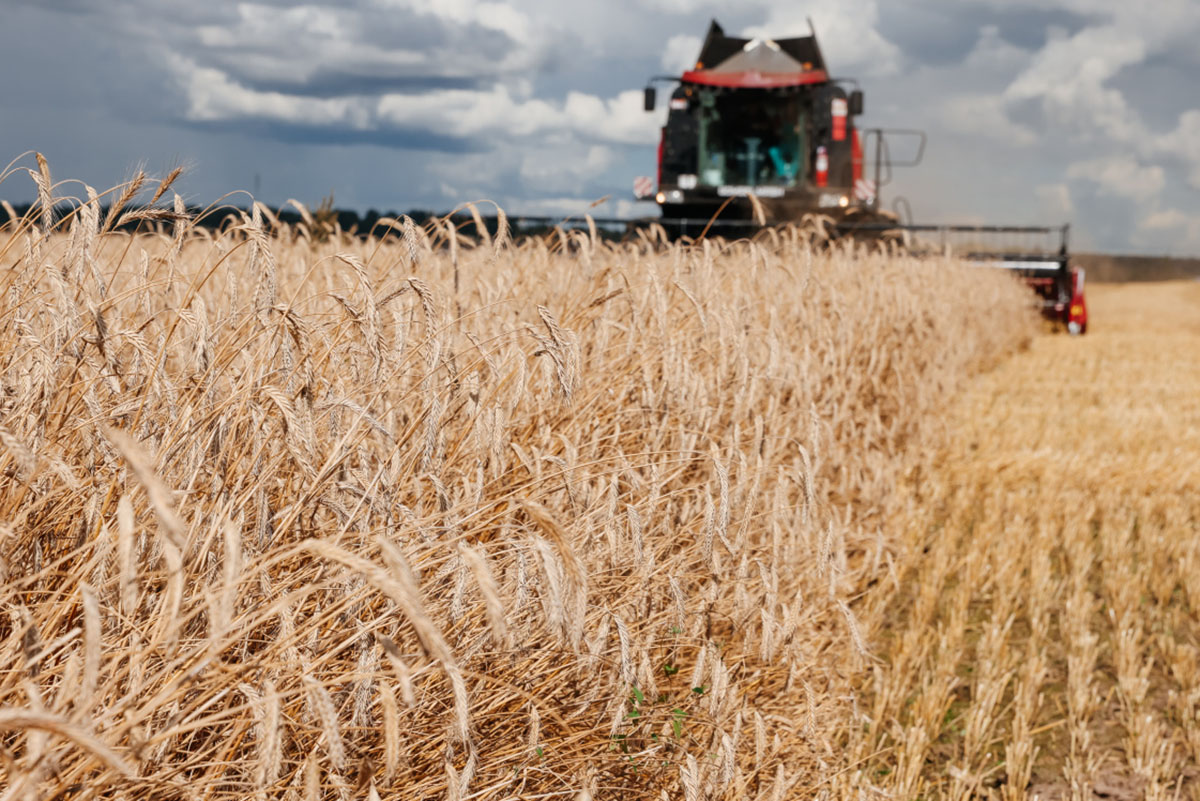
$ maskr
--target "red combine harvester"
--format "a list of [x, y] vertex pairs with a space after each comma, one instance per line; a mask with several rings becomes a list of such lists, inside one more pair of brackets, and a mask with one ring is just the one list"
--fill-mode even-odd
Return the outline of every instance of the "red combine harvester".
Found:
[[663, 220], [708, 220], [721, 208], [721, 221], [754, 219], [750, 196], [757, 198], [770, 222], [792, 221], [815, 210], [841, 220], [875, 208], [878, 184], [863, 175], [863, 135], [855, 121], [863, 111], [863, 94], [852, 80], [831, 79], [815, 35], [781, 40], [731, 38], [713, 21], [694, 68], [678, 76], [655, 77], [645, 91], [648, 112], [658, 107], [654, 82], [675, 82], [660, 143], [657, 186], [650, 195], [661, 207]]
[[[1040, 297], [1045, 315], [1078, 334], [1086, 330], [1087, 319], [1082, 270], [1070, 265], [1067, 227], [916, 225], [901, 223], [898, 215], [880, 210], [879, 190], [891, 180], [893, 167], [918, 165], [924, 152], [925, 134], [917, 130], [862, 128], [857, 124], [865, 103], [856, 81], [831, 77], [815, 35], [777, 40], [731, 37], [713, 20], [694, 67], [679, 76], [655, 76], [645, 90], [645, 110], [657, 110], [655, 83], [673, 82], [659, 148], [657, 180], [642, 178], [635, 180], [635, 197], [657, 201], [662, 215], [654, 220], [675, 237], [708, 233], [739, 234], [758, 226], [796, 222], [815, 214], [828, 218], [838, 236], [903, 238], [910, 252], [950, 252], [976, 264], [1010, 269], [1021, 275]], [[902, 162], [891, 158], [889, 140], [908, 136], [915, 144], [915, 156]], [[865, 154], [870, 153], [873, 162], [868, 171]]]

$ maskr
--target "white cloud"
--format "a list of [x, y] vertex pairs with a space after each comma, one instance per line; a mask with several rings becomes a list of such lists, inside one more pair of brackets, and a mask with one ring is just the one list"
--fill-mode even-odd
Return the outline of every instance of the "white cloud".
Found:
[[487, 91], [453, 90], [414, 95], [388, 95], [380, 99], [378, 109], [380, 120], [401, 127], [419, 127], [450, 136], [504, 135], [526, 137], [540, 134], [573, 133], [581, 138], [621, 144], [652, 144], [655, 140], [655, 122], [642, 108], [640, 90], [628, 90], [608, 100], [581, 92], [570, 92], [562, 105], [538, 99], [515, 100], [504, 86], [497, 86]]
[[625, 198], [621, 198], [616, 201], [613, 214], [614, 217], [624, 218], [628, 218], [652, 216], [657, 216], [658, 208], [657, 204], [650, 201], [642, 201]]
[[669, 74], [679, 74], [692, 68], [704, 42], [699, 37], [688, 34], [678, 34], [668, 39], [661, 61], [661, 65]]
[[525, 155], [520, 165], [520, 176], [525, 185], [540, 192], [562, 193], [576, 191], [587, 181], [602, 175], [616, 164], [616, 154], [611, 147], [603, 145], [591, 145], [581, 157], [579, 146], [571, 145], [550, 150], [542, 149]]
[[1151, 248], [1157, 244], [1160, 251], [1164, 242], [1172, 243], [1167, 252], [1188, 253], [1198, 253], [1200, 248], [1200, 215], [1185, 213], [1175, 208], [1169, 208], [1152, 212], [1139, 221], [1135, 241], [1142, 242]]
[[690, 14], [708, 9], [715, 10], [728, 7], [728, 2], [723, 3], [718, 0], [645, 0], [645, 6], [674, 14]]
[[1176, 209], [1167, 209], [1153, 212], [1142, 219], [1139, 223], [1139, 228], [1146, 230], [1166, 230], [1185, 227], [1194, 222], [1192, 218]]
[[[1048, 167], [1075, 184], [1077, 198], [1063, 181], [1048, 181], [1036, 190], [1042, 210], [1050, 214], [1057, 205], [1065, 215], [1079, 214], [1085, 227], [1096, 206], [1088, 201], [1088, 186], [1094, 195], [1125, 198], [1148, 210], [1139, 222], [1118, 221], [1109, 228], [1128, 231], [1134, 243], [1188, 242], [1195, 246], [1197, 224], [1174, 209], [1161, 210], [1163, 205], [1179, 198], [1180, 172], [1173, 164], [1182, 164], [1189, 184], [1200, 189], [1200, 109], [1183, 110], [1173, 131], [1156, 132], [1142, 112], [1155, 91], [1171, 91], [1159, 85], [1130, 90], [1130, 76], [1149, 62], [1170, 53], [1186, 52], [1200, 34], [1200, 4], [1190, 0], [1155, 0], [1154, 7], [1109, 0], [965, 0], [976, 4], [1009, 10], [1019, 5], [1044, 11], [1057, 9], [1083, 15], [1076, 30], [1049, 29], [1046, 43], [1035, 51], [1024, 51], [1004, 42], [993, 29], [985, 28], [964, 66], [987, 74], [1007, 74], [1002, 91], [977, 93], [945, 107], [943, 117], [949, 129], [958, 133], [1028, 143], [1027, 153], [1054, 149], [1075, 159], [1066, 168]], [[1136, 232], [1153, 232], [1153, 240]]]
[[1069, 185], [1062, 183], [1052, 183], [1037, 186], [1034, 192], [1039, 201], [1040, 210], [1044, 217], [1059, 220], [1069, 219], [1075, 214], [1075, 208]]
[[515, 136], [527, 136], [560, 125], [561, 112], [547, 102], [539, 100], [516, 100], [503, 85], [486, 90], [446, 90], [415, 94], [388, 94], [378, 100], [376, 123], [404, 128], [419, 128], [447, 136], [470, 137], [491, 133]]
[[979, 38], [963, 63], [963, 67], [972, 71], [987, 74], [1000, 73], [1011, 74], [1028, 63], [1031, 53], [1009, 42], [1002, 37], [998, 27], [994, 25], [985, 25], [980, 29]]
[[601, 198], [592, 200], [571, 196], [560, 195], [516, 202], [511, 210], [514, 215], [572, 217], [579, 220], [585, 215], [625, 219], [629, 219], [657, 215], [657, 204], [645, 201], [638, 201], [628, 198], [610, 198], [605, 202], [597, 203]]
[[316, 77], [327, 75], [369, 81], [431, 78], [494, 79], [514, 76], [534, 70], [543, 62], [557, 35], [550, 25], [535, 20], [514, 3], [479, 0], [440, 0], [436, 3], [420, 3], [415, 0], [319, 0], [287, 7], [267, 3], [212, 0], [213, 19], [194, 26], [173, 24], [160, 13], [145, 10], [140, 16], [126, 7], [121, 13], [130, 15], [129, 26], [139, 28], [165, 53], [184, 54], [200, 66], [218, 68], [243, 85], [268, 84], [289, 87], [303, 94]]
[[583, 215], [602, 216], [615, 216], [606, 211], [607, 203], [598, 205], [595, 204], [601, 198], [589, 199], [568, 195], [542, 197], [535, 200], [516, 201], [513, 208], [514, 215], [543, 216], [565, 218], [570, 217], [581, 219]]
[[[474, 4], [472, 19], [482, 25], [505, 33], [518, 45], [531, 45], [534, 40], [534, 25], [528, 17], [508, 3], [498, 2], [482, 2]], [[412, 7], [414, 11], [431, 11], [436, 14], [441, 0], [437, 3], [413, 3]]]
[[1113, 0], [962, 0], [975, 5], [1010, 10], [1021, 6], [1044, 11], [1062, 10], [1092, 19], [1072, 34], [1057, 28], [1048, 29], [1048, 40], [1038, 52], [1025, 52], [1003, 41], [994, 27], [982, 27], [980, 40], [963, 65], [975, 69], [1001, 69], [1009, 73], [1006, 87], [990, 105], [981, 103], [980, 111], [1003, 131], [1003, 122], [995, 118], [998, 114], [1009, 120], [1022, 104], [1035, 103], [1057, 135], [1066, 135], [1076, 142], [1111, 148], [1118, 144], [1144, 158], [1173, 154], [1200, 168], [1200, 145], [1192, 145], [1200, 125], [1184, 113], [1177, 133], [1156, 138], [1135, 105], [1138, 96], [1128, 97], [1113, 85], [1114, 78], [1175, 46], [1194, 41], [1200, 34], [1200, 4], [1190, 0], [1156, 0], [1152, 10], [1145, 5]]
[[[416, 16], [433, 16], [462, 27], [474, 23], [507, 34], [516, 44], [527, 45], [534, 44], [538, 27], [529, 16], [518, 9], [514, 3], [488, 0], [441, 0], [431, 3], [415, 0], [377, 0], [378, 4], [387, 9], [389, 14]], [[377, 14], [378, 10], [370, 7], [368, 2], [366, 9], [368, 13]]]
[[1013, 122], [1008, 116], [1002, 98], [990, 95], [968, 95], [948, 98], [940, 108], [940, 116], [948, 128], [956, 133], [985, 137], [990, 139], [1017, 145], [1029, 145], [1036, 141], [1036, 135], [1028, 128]]
[[1174, 131], [1159, 138], [1156, 143], [1157, 147], [1166, 154], [1182, 159], [1190, 168], [1189, 183], [1195, 188], [1200, 189], [1200, 110], [1190, 110], [1180, 115], [1177, 127]]
[[1132, 142], [1144, 134], [1144, 129], [1120, 91], [1106, 86], [1107, 82], [1125, 68], [1142, 62], [1146, 56], [1146, 43], [1134, 33], [1111, 26], [1084, 29], [1073, 36], [1052, 40], [1033, 59], [1026, 70], [1015, 79], [1003, 95], [1007, 101], [1040, 100], [1047, 115], [1058, 124], [1086, 135], [1095, 133], [1120, 142]]
[[657, 123], [642, 110], [640, 90], [628, 90], [608, 99], [571, 91], [560, 105], [536, 98], [518, 99], [502, 84], [483, 90], [440, 90], [417, 94], [387, 94], [377, 98], [354, 96], [325, 99], [256, 90], [243, 86], [219, 70], [196, 65], [177, 57], [170, 62], [186, 94], [188, 119], [211, 122], [254, 119], [310, 127], [346, 127], [359, 131], [385, 130], [389, 128], [420, 129], [449, 137], [505, 136], [526, 137], [542, 134], [574, 133], [582, 139], [630, 145], [653, 144]]
[[340, 125], [360, 129], [368, 125], [370, 113], [359, 98], [338, 98], [326, 99], [295, 96], [277, 92], [264, 92], [252, 90], [242, 86], [217, 69], [197, 66], [188, 60], [176, 56], [170, 64], [186, 94], [188, 119], [205, 122], [253, 118], [270, 119], [282, 122], [320, 126]]
[[747, 28], [744, 33], [748, 36], [778, 38], [809, 35], [808, 17], [811, 17], [829, 69], [838, 77], [854, 72], [861, 76], [895, 74], [903, 61], [899, 48], [879, 33], [879, 5], [877, 0], [812, 0], [806, 3], [771, 3], [766, 5], [764, 24]]
[[238, 19], [197, 27], [191, 32], [198, 47], [196, 53], [207, 57], [210, 63], [244, 78], [301, 87], [321, 70], [330, 70], [364, 76], [421, 74], [426, 56], [421, 51], [403, 47], [384, 47], [364, 40], [360, 17], [354, 13], [337, 13], [333, 9], [310, 6], [282, 9], [244, 3], [237, 6]]
[[1146, 203], [1157, 197], [1164, 189], [1166, 180], [1163, 168], [1157, 165], [1143, 165], [1129, 155], [1115, 155], [1073, 164], [1067, 170], [1068, 177], [1088, 181], [1097, 185], [1101, 194], [1129, 199], [1141, 203]]
[[1156, 45], [1191, 40], [1191, 35], [1200, 25], [1200, 6], [1192, 0], [1154, 0], [1150, 2], [1132, 3], [1125, 0], [953, 0], [958, 3], [987, 7], [1011, 12], [1022, 7], [1044, 12], [1062, 11], [1088, 18], [1110, 20], [1123, 29], [1137, 32]]
[[634, 89], [622, 92], [613, 98], [605, 100], [596, 96], [577, 92], [568, 93], [564, 111], [570, 127], [582, 136], [615, 143], [650, 145], [658, 142], [658, 125], [654, 117], [644, 111], [642, 91]]

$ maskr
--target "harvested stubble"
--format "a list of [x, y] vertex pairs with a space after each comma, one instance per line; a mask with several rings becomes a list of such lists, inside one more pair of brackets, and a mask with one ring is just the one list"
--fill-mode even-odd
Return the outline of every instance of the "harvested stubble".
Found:
[[[889, 570], [881, 522], [902, 452], [965, 376], [995, 361], [1029, 335], [1023, 291], [1001, 276], [881, 254], [815, 251], [801, 231], [777, 232], [756, 243], [610, 244], [579, 233], [552, 242], [446, 239], [447, 224], [424, 231], [402, 220], [383, 237], [314, 239], [307, 225], [281, 225], [262, 207], [216, 236], [178, 219], [170, 231], [132, 235], [109, 231], [94, 199], [54, 225], [47, 215], [9, 228], [0, 246], [0, 522], [0, 750], [6, 798], [464, 798], [571, 797], [782, 798], [844, 777], [854, 683], [870, 668], [856, 624], [857, 588]], [[43, 210], [56, 193], [41, 169]]]
[[1086, 338], [1040, 337], [1030, 349], [973, 383], [948, 417], [950, 438], [915, 464], [886, 527], [895, 537], [896, 581], [876, 584], [859, 603], [860, 620], [882, 660], [865, 692], [863, 725], [853, 728], [851, 750], [865, 765], [855, 780], [893, 798], [1115, 801], [1200, 798], [1200, 440], [1200, 283], [1093, 287], [1093, 326]]

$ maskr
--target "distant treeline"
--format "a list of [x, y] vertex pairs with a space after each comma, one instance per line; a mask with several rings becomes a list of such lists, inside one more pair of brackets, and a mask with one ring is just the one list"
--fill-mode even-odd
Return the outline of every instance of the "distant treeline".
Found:
[[[383, 219], [399, 220], [407, 215], [418, 227], [447, 215], [422, 209], [413, 209], [406, 212], [368, 210], [364, 213], [343, 209], [335, 209], [324, 204], [309, 211], [318, 230], [311, 233], [320, 237], [339, 229], [348, 234], [365, 237], [373, 231], [377, 236], [386, 232], [378, 227]], [[195, 224], [214, 231], [241, 223], [243, 214], [250, 215], [250, 209], [226, 205], [212, 208], [189, 207], [185, 210]], [[509, 233], [516, 237], [549, 233], [554, 227], [549, 218], [518, 218], [508, 217]], [[113, 231], [153, 230], [158, 225], [169, 231], [173, 223], [169, 220], [149, 221], [143, 219], [110, 226]], [[477, 236], [477, 220], [468, 212], [457, 212], [454, 217], [459, 233], [469, 237]], [[294, 207], [287, 206], [271, 210], [277, 221], [293, 226], [303, 223], [303, 217]], [[602, 225], [596, 231], [602, 239], [619, 239], [626, 233], [625, 226]], [[500, 227], [497, 215], [480, 214], [478, 218], [490, 236], [495, 236]], [[80, 204], [63, 201], [55, 207], [55, 219], [59, 220], [75, 211]], [[28, 214], [33, 204], [12, 204], [15, 216], [18, 220]], [[0, 205], [0, 228], [12, 219], [5, 207]], [[576, 217], [565, 222], [566, 227], [580, 227], [585, 223]], [[106, 221], [111, 207], [101, 206], [100, 219]]]
[[[418, 225], [422, 225], [432, 218], [443, 216], [427, 210], [412, 210], [405, 212], [369, 210], [361, 214], [353, 210], [318, 208], [310, 212], [317, 221], [336, 226], [345, 232], [365, 235], [384, 218], [399, 219], [406, 214]], [[195, 224], [213, 230], [240, 223], [242, 213], [250, 215], [250, 209], [230, 206], [220, 206], [215, 208], [187, 207], [187, 214], [193, 218]], [[280, 222], [295, 225], [303, 221], [302, 215], [291, 206], [271, 210]], [[71, 213], [79, 206], [69, 202], [60, 202], [55, 208], [56, 220]], [[144, 220], [140, 220], [113, 227], [119, 230], [153, 227]], [[33, 204], [12, 204], [17, 219], [27, 215]], [[496, 230], [497, 221], [495, 215], [482, 218], [492, 233]], [[11, 218], [6, 208], [0, 206], [0, 225], [7, 223]], [[106, 219], [110, 209], [107, 205], [101, 207], [101, 219]], [[473, 225], [471, 215], [466, 215], [462, 218]]]
[[1120, 283], [1127, 282], [1162, 281], [1200, 278], [1200, 258], [1188, 258], [1080, 253], [1071, 255], [1073, 263], [1084, 268], [1088, 281]]

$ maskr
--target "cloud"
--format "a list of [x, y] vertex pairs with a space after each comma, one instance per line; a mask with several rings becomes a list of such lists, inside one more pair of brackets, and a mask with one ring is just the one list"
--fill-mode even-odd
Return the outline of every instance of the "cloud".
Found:
[[1030, 145], [1038, 140], [1033, 130], [1012, 121], [1008, 115], [1002, 98], [991, 95], [964, 95], [947, 99], [940, 110], [941, 118], [949, 129], [957, 133], [983, 137], [1016, 145]]
[[[1004, 7], [1027, 6], [1043, 9], [1058, 9], [1091, 17], [1091, 23], [1072, 34], [1051, 28], [1049, 39], [1039, 52], [1031, 54], [1027, 64], [1011, 81], [1001, 95], [1009, 111], [1025, 102], [1037, 103], [1051, 125], [1082, 141], [1097, 141], [1133, 145], [1145, 153], [1152, 151], [1152, 135], [1139, 112], [1124, 93], [1111, 85], [1114, 78], [1153, 59], [1160, 59], [1174, 48], [1190, 52], [1195, 38], [1200, 35], [1200, 5], [1190, 0], [1157, 0], [1152, 13], [1142, 5], [1106, 0], [1005, 0]], [[973, 0], [976, 4], [1000, 6], [999, 0]], [[1187, 149], [1176, 142], [1176, 150]]]
[[602, 203], [597, 203], [601, 198], [589, 199], [571, 195], [556, 195], [520, 202], [513, 207], [513, 217], [518, 215], [554, 217], [562, 219], [569, 217], [580, 220], [586, 215], [590, 215], [594, 218], [612, 218], [624, 220], [656, 216], [658, 207], [656, 203], [645, 201], [637, 201], [625, 198], [612, 198]]
[[[1024, 7], [1080, 14], [1081, 25], [1071, 31], [1051, 27], [1042, 47], [1027, 52], [1001, 41], [993, 30], [985, 26], [975, 49], [963, 64], [983, 72], [1008, 73], [1003, 87], [963, 98], [944, 110], [943, 118], [948, 128], [958, 133], [1026, 143], [1026, 152], [1055, 150], [1070, 160], [1065, 168], [1046, 165], [1075, 186], [1078, 195], [1067, 194], [1079, 215], [1103, 213], [1091, 197], [1127, 199], [1150, 211], [1135, 229], [1160, 233], [1160, 238], [1185, 236], [1176, 214], [1159, 209], [1179, 199], [1183, 175], [1193, 188], [1200, 187], [1200, 109], [1183, 109], [1173, 130], [1157, 132], [1147, 121], [1142, 108], [1168, 90], [1165, 79], [1175, 70], [1182, 76], [1191, 70], [1184, 65], [1200, 30], [1200, 4], [1175, 0], [1156, 2], [1152, 13], [1144, 6], [1106, 0], [965, 0], [975, 5], [1009, 9]], [[1116, 221], [1107, 232], [1135, 230], [1127, 221]], [[1043, 205], [1054, 203], [1053, 197], [1040, 195]], [[1185, 92], [1183, 83], [1175, 82], [1174, 93]]]
[[779, 38], [808, 35], [810, 16], [830, 70], [838, 77], [853, 72], [863, 75], [887, 75], [897, 73], [903, 60], [900, 49], [877, 30], [879, 22], [879, 4], [874, 0], [813, 0], [807, 3], [771, 3], [767, 5], [764, 23], [745, 28], [745, 35], [758, 37]]
[[646, 0], [645, 4], [647, 7], [677, 15], [693, 14], [697, 12], [708, 11], [716, 12], [724, 8], [728, 11], [728, 4], [720, 2], [720, 0]]
[[240, 2], [207, 24], [181, 29], [166, 28], [168, 48], [185, 52], [202, 66], [219, 68], [237, 82], [250, 88], [282, 90], [300, 94], [329, 90], [329, 85], [350, 87], [356, 78], [384, 87], [421, 86], [424, 79], [488, 82], [536, 69], [549, 52], [552, 37], [514, 7], [504, 3], [451, 0], [423, 5], [400, 0], [352, 0], [338, 4], [314, 3], [281, 8], [262, 3]]
[[591, 145], [582, 156], [577, 147], [571, 146], [550, 152], [544, 150], [524, 155], [520, 169], [521, 180], [528, 186], [537, 187], [539, 191], [559, 193], [577, 191], [587, 182], [606, 173], [618, 161], [611, 147], [603, 145]]
[[1166, 230], [1185, 227], [1194, 222], [1192, 218], [1176, 209], [1168, 209], [1151, 213], [1140, 221], [1139, 227], [1144, 230]]
[[1069, 185], [1064, 183], [1041, 184], [1033, 191], [1039, 201], [1040, 209], [1046, 217], [1057, 219], [1068, 219], [1076, 212]]
[[688, 34], [678, 34], [668, 39], [661, 61], [661, 67], [670, 74], [679, 74], [692, 68], [703, 44], [699, 37]]
[[[320, 98], [247, 88], [217, 69], [201, 67], [177, 57], [170, 62], [186, 95], [186, 119], [200, 123], [255, 121], [280, 123], [312, 129], [344, 129], [350, 142], [358, 134], [396, 130], [423, 130], [454, 140], [508, 136], [519, 137], [570, 132], [586, 140], [635, 145], [655, 142], [655, 121], [641, 109], [641, 92], [631, 89], [607, 99], [571, 91], [561, 104], [535, 98], [519, 98], [501, 84], [485, 90], [467, 89], [434, 90], [419, 94], [390, 93], [377, 97], [357, 95], [331, 98]], [[374, 137], [375, 141], [386, 142], [386, 137]]]
[[416, 95], [391, 94], [378, 99], [371, 124], [419, 127], [444, 135], [470, 136], [493, 135], [526, 136], [561, 125], [562, 113], [545, 100], [515, 98], [506, 87], [497, 86], [487, 90], [459, 90], [437, 91]]
[[642, 91], [634, 89], [625, 91], [607, 100], [595, 96], [577, 92], [569, 92], [564, 110], [570, 127], [582, 137], [617, 143], [651, 145], [658, 141], [658, 125], [655, 119], [644, 111]]
[[963, 62], [963, 66], [971, 70], [989, 74], [999, 72], [1010, 73], [1027, 65], [1031, 56], [1030, 52], [1009, 42], [1001, 36], [999, 26], [988, 24], [979, 29], [979, 36], [974, 46]]
[[1143, 135], [1145, 130], [1120, 91], [1106, 86], [1107, 82], [1123, 69], [1142, 62], [1147, 54], [1145, 42], [1134, 33], [1111, 26], [1086, 29], [1072, 36], [1051, 41], [1003, 93], [1006, 101], [1040, 100], [1045, 113], [1057, 124], [1087, 136], [1099, 134], [1119, 142], [1131, 142]]
[[1189, 215], [1175, 208], [1153, 211], [1139, 221], [1137, 239], [1152, 246], [1156, 242], [1161, 243], [1165, 236], [1176, 245], [1171, 250], [1196, 253], [1200, 245], [1200, 215]]
[[1162, 152], [1180, 159], [1190, 167], [1189, 182], [1193, 188], [1200, 189], [1200, 110], [1190, 110], [1180, 115], [1177, 128], [1169, 134], [1164, 135], [1157, 140], [1156, 145]]
[[1155, 165], [1143, 165], [1129, 155], [1115, 155], [1073, 164], [1067, 170], [1067, 177], [1088, 181], [1096, 185], [1102, 195], [1125, 198], [1141, 203], [1148, 203], [1162, 192], [1167, 182], [1163, 167]]
[[188, 119], [199, 122], [210, 122], [243, 118], [257, 118], [316, 126], [339, 125], [357, 129], [365, 128], [369, 122], [369, 110], [361, 99], [356, 97], [316, 98], [292, 95], [274, 91], [259, 91], [245, 87], [218, 69], [199, 66], [183, 57], [172, 57], [168, 63], [185, 93]]

